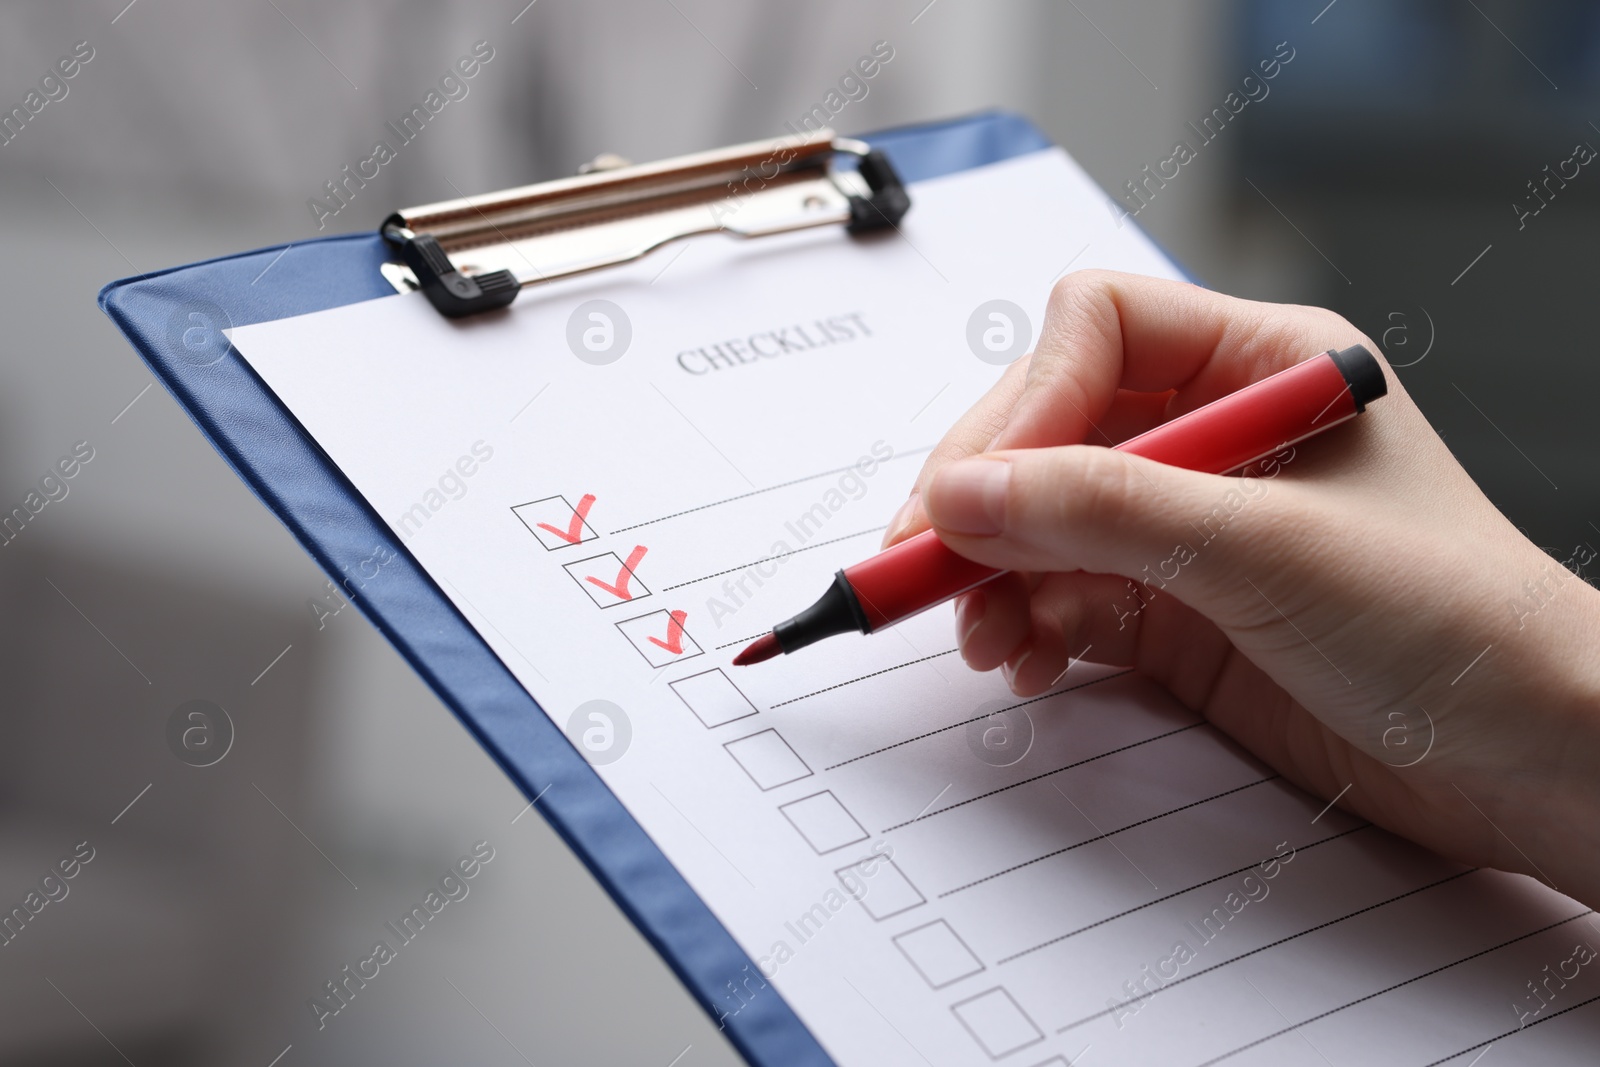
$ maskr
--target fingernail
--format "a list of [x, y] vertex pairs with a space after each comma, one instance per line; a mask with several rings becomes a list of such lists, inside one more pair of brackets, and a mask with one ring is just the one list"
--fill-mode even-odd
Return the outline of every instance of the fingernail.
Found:
[[1011, 467], [1008, 462], [982, 459], [968, 459], [949, 464], [937, 473], [928, 488], [927, 503], [930, 519], [939, 527], [958, 534], [992, 536], [1003, 531]]
[[979, 589], [966, 594], [959, 600], [956, 610], [956, 619], [958, 635], [958, 645], [965, 660], [966, 654], [966, 647], [977, 628], [982, 624], [986, 611], [986, 598], [983, 590]]
[[1019, 695], [1016, 684], [1018, 674], [1023, 665], [1032, 656], [1032, 649], [1030, 648], [1014, 661], [1003, 666], [1002, 672], [1009, 688]]
[[881, 547], [886, 547], [901, 533], [910, 526], [915, 517], [920, 499], [920, 493], [914, 489], [908, 498], [897, 511], [889, 523], [883, 538]]

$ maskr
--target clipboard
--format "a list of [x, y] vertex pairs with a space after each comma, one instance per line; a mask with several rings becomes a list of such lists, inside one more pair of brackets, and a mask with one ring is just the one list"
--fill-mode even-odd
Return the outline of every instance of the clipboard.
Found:
[[[421, 287], [441, 313], [472, 314], [502, 305], [542, 278], [506, 260], [469, 275], [458, 260], [474, 241], [417, 225], [427, 216], [401, 212], [381, 232], [328, 237], [247, 252], [110, 283], [99, 294], [100, 305], [232, 468], [425, 680], [583, 862], [716, 1022], [722, 987], [756, 965], [611, 791], [333, 463], [243, 359], [232, 353], [226, 330], [393, 295], [411, 285]], [[934, 178], [1048, 149], [1053, 143], [1025, 119], [1009, 113], [991, 112], [945, 122], [890, 130], [843, 145], [863, 162], [853, 197], [823, 201], [807, 224], [870, 227], [894, 222], [897, 184]], [[749, 1062], [762, 1065], [820, 1065], [834, 1062], [775, 990], [723, 1021], [730, 1040]], [[448, 205], [505, 235], [506, 220], [489, 210], [491, 203], [520, 202], [527, 189]], [[620, 240], [584, 270], [624, 261], [662, 243]], [[380, 549], [389, 579], [361, 592], [349, 578]], [[638, 217], [639, 211], [589, 204], [607, 218]], [[670, 199], [686, 192], [663, 181], [646, 191]], [[820, 166], [823, 136], [799, 139]], [[671, 174], [671, 163], [652, 170], [651, 182]], [[729, 161], [727, 151], [687, 159]], [[471, 281], [470, 291], [451, 291], [458, 278]], [[815, 172], [796, 176], [797, 183], [818, 180]]]

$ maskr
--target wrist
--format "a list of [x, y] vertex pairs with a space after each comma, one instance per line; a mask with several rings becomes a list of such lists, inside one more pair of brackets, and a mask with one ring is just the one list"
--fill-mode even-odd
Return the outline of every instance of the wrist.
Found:
[[1600, 654], [1600, 592], [1576, 575], [1540, 610], [1543, 624], [1535, 627], [1530, 619], [1507, 649], [1529, 664], [1527, 701], [1506, 704], [1490, 713], [1513, 720], [1505, 725], [1527, 735], [1529, 744], [1512, 747], [1538, 756], [1522, 766], [1509, 766], [1500, 799], [1509, 825], [1502, 823], [1507, 863], [1592, 906], [1600, 904]]

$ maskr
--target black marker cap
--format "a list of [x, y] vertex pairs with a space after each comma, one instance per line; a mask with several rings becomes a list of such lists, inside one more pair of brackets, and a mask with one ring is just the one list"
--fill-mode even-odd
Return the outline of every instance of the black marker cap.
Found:
[[1386, 395], [1387, 385], [1381, 365], [1366, 347], [1358, 344], [1342, 350], [1331, 350], [1327, 353], [1335, 363], [1348, 385], [1358, 413], [1364, 411], [1367, 404]]

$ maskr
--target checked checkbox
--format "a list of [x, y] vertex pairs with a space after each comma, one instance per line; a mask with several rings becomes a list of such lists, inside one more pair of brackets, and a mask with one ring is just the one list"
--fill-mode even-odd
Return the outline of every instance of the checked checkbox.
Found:
[[564, 565], [565, 569], [593, 601], [601, 608], [608, 608], [638, 600], [650, 595], [650, 590], [636, 577], [636, 569], [647, 553], [645, 546], [635, 546], [625, 560], [610, 552]]
[[664, 609], [619, 622], [617, 628], [641, 654], [651, 667], [658, 668], [702, 655], [703, 650], [688, 633], [685, 627], [687, 613], [680, 610], [669, 611]]
[[564, 495], [557, 495], [514, 506], [510, 508], [548, 552], [597, 539], [599, 535], [586, 521], [596, 499], [595, 494], [584, 494], [576, 505], [570, 504]]

